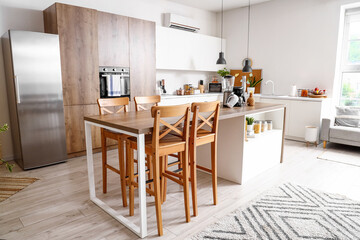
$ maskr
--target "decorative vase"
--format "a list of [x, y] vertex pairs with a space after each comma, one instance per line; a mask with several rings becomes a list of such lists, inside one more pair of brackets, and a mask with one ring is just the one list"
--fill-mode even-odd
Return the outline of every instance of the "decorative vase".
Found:
[[253, 96], [253, 92], [250, 92], [250, 95], [247, 101], [248, 106], [254, 106], [255, 104], [255, 100]]
[[249, 87], [248, 86], [247, 91], [250, 95], [250, 92], [255, 93], [255, 87]]
[[249, 125], [247, 125], [247, 130], [248, 132], [252, 132], [253, 130], [253, 124]]

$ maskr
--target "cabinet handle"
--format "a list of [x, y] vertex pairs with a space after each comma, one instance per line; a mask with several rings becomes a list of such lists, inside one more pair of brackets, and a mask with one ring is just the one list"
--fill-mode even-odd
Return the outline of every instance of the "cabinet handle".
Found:
[[15, 80], [16, 94], [17, 103], [20, 104], [21, 102], [20, 94], [20, 90], [18, 81], [18, 77], [19, 76], [15, 75]]

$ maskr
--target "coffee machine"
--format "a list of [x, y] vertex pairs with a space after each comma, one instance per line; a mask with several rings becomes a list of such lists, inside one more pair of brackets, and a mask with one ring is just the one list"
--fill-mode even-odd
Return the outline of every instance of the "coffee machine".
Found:
[[238, 96], [239, 98], [238, 103], [233, 107], [241, 107], [245, 105], [246, 103], [244, 87], [233, 87], [233, 90], [234, 94]]
[[235, 77], [231, 75], [228, 75], [223, 77], [223, 90], [224, 88], [223, 97], [223, 105], [224, 107], [228, 107], [227, 103], [228, 99], [233, 92], [234, 83]]

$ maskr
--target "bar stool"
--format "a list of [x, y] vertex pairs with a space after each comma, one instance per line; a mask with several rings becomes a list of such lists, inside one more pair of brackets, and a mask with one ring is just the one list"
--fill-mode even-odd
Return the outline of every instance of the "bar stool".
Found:
[[[214, 102], [204, 102], [192, 103], [191, 107], [193, 115], [192, 123], [190, 133], [190, 162], [191, 182], [192, 196], [193, 208], [193, 212], [194, 216], [198, 216], [197, 201], [197, 181], [196, 170], [197, 168], [207, 172], [211, 173], [212, 177], [213, 201], [215, 206], [217, 203], [217, 139], [218, 125], [220, 106], [219, 100]], [[197, 165], [196, 160], [196, 147], [204, 145], [210, 143], [211, 143], [211, 169], [206, 168], [202, 166]], [[205, 117], [199, 113], [207, 113], [207, 117]]]
[[[188, 160], [190, 112], [190, 106], [187, 104], [184, 105], [172, 106], [154, 106], [151, 110], [151, 114], [154, 119], [154, 126], [152, 135], [146, 135], [145, 140], [145, 152], [151, 159], [153, 167], [152, 169], [154, 178], [153, 179], [154, 190], [146, 189], [147, 193], [155, 197], [156, 216], [157, 220], [158, 234], [159, 236], [163, 235], [161, 205], [162, 201], [162, 191], [160, 185], [160, 178], [166, 177], [173, 180], [183, 186], [184, 190], [184, 200], [186, 220], [188, 223], [190, 220], [189, 192], [189, 168], [185, 167], [182, 172], [182, 174], [175, 174], [164, 172], [161, 174], [160, 169], [160, 165], [164, 164], [164, 157], [171, 154], [180, 152], [182, 154], [183, 166], [189, 166]], [[127, 158], [130, 169], [130, 173], [129, 212], [130, 216], [134, 215], [134, 188], [138, 185], [134, 180], [134, 165], [133, 150], [137, 150], [136, 138], [130, 137], [127, 141], [127, 146], [129, 154]], [[171, 124], [163, 120], [163, 118], [171, 118], [180, 118], [175, 124]], [[168, 134], [175, 131], [178, 135]]]
[[161, 96], [159, 95], [155, 95], [153, 96], [142, 96], [134, 97], [135, 107], [136, 111], [147, 110], [149, 110], [143, 105], [147, 104], [146, 105], [152, 104], [152, 106], [158, 106], [158, 104], [161, 100]]
[[[159, 95], [156, 95], [152, 96], [140, 96], [134, 97], [135, 106], [135, 110], [138, 112], [139, 111], [148, 110], [147, 106], [149, 105], [154, 106], [158, 106], [158, 104], [161, 100], [161, 96]], [[153, 179], [153, 175], [152, 177], [153, 171], [150, 170], [152, 166], [151, 160], [150, 162], [148, 159], [147, 164], [148, 162], [147, 167], [149, 171], [148, 179]], [[128, 175], [131, 173], [127, 172], [127, 176]], [[150, 185], [149, 184], [150, 190], [152, 185]], [[127, 168], [128, 170], [130, 169], [128, 168]]]
[[[123, 206], [126, 207], [127, 205], [126, 182], [125, 169], [124, 162], [124, 155], [125, 141], [129, 136], [125, 134], [113, 132], [107, 129], [101, 128], [101, 136], [102, 158], [102, 165], [103, 187], [103, 193], [107, 193], [107, 169], [108, 169], [120, 175], [121, 190], [122, 196]], [[127, 112], [127, 107], [129, 103], [129, 97], [124, 97], [120, 98], [98, 99], [97, 101], [100, 115], [111, 114], [123, 112]], [[109, 138], [117, 141], [118, 143], [119, 165], [119, 169], [112, 166], [107, 163], [107, 152], [106, 139]], [[109, 109], [110, 108], [116, 109], [117, 107], [119, 108], [117, 111]]]

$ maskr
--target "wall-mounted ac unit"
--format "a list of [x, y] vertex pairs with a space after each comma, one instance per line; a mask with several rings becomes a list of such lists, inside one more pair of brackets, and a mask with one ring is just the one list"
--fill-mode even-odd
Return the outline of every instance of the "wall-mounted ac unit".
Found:
[[192, 19], [178, 15], [170, 13], [165, 13], [164, 16], [164, 23], [166, 27], [168, 27], [183, 30], [193, 32], [198, 32], [200, 29], [199, 25]]

